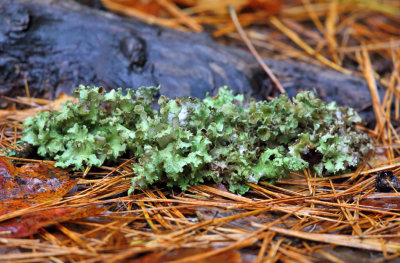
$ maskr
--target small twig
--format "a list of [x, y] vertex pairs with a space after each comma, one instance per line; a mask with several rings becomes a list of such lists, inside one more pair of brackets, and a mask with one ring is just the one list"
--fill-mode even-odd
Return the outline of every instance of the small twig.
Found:
[[231, 18], [237, 29], [239, 34], [254, 57], [273, 82], [278, 90], [282, 93], [286, 93], [284, 89], [278, 80], [270, 69], [264, 62], [259, 54], [247, 36], [240, 24], [237, 16], [235, 11], [232, 7], [232, 6], [228, 5], [227, 7], [230, 14]]

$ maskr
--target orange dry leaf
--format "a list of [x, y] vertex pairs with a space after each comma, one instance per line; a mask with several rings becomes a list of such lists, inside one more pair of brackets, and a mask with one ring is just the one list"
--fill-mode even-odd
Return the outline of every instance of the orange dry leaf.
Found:
[[43, 163], [27, 164], [19, 168], [14, 166], [6, 157], [0, 156], [0, 200], [2, 201], [0, 204], [0, 215], [39, 203], [41, 203], [52, 199], [61, 197], [73, 188], [77, 182], [75, 179], [71, 179], [66, 173], [60, 169], [56, 168], [52, 165]]
[[122, 5], [120, 6], [124, 6], [127, 8], [133, 8], [144, 13], [150, 14], [155, 16], [159, 15], [161, 8], [155, 1], [133, 0], [113, 0], [113, 2]]
[[100, 206], [92, 205], [81, 207], [65, 207], [50, 208], [33, 212], [28, 213], [16, 218], [0, 223], [0, 237], [23, 237], [35, 234], [39, 229], [45, 226], [51, 225], [62, 222], [84, 218], [95, 215], [99, 214], [105, 210], [105, 208]]
[[[0, 215], [8, 214], [12, 212], [61, 197], [71, 190], [77, 182], [75, 179], [71, 179], [63, 170], [56, 168], [51, 164], [39, 163], [27, 164], [19, 168], [14, 166], [6, 157], [0, 156]], [[11, 216], [3, 219], [13, 218], [0, 223], [0, 237], [22, 237], [34, 234], [42, 227], [65, 221], [77, 219], [95, 215], [103, 212], [106, 208], [93, 205], [79, 207], [68, 207], [46, 208], [28, 212], [17, 217]]]
[[251, 0], [247, 3], [249, 4], [245, 7], [251, 8], [256, 10], [259, 9], [263, 10], [268, 13], [268, 14], [273, 15], [277, 14], [280, 10], [282, 6], [282, 1], [276, 0]]

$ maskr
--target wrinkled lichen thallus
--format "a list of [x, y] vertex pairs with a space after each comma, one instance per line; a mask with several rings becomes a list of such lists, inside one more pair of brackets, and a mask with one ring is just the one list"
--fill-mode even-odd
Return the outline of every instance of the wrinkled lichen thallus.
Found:
[[257, 183], [260, 179], [272, 183], [292, 171], [299, 171], [309, 167], [319, 175], [332, 175], [357, 167], [368, 152], [373, 149], [370, 138], [362, 132], [357, 130], [355, 124], [361, 120], [358, 114], [351, 108], [338, 107], [335, 103], [326, 104], [309, 91], [301, 92], [291, 101], [285, 93], [272, 101], [251, 101], [248, 107], [240, 106], [243, 96], [234, 94], [224, 86], [215, 97], [207, 97], [203, 100], [187, 97], [172, 99], [161, 96], [158, 101], [161, 109], [157, 111], [152, 108], [154, 94], [160, 88], [154, 87], [142, 87], [135, 91], [127, 89], [124, 94], [121, 89], [107, 92], [97, 87], [86, 87], [81, 85], [74, 92], [80, 103], [67, 103], [62, 110], [41, 112], [25, 121], [22, 141], [37, 147], [37, 153], [44, 157], [57, 160], [56, 166], [82, 170], [89, 166], [100, 166], [107, 160], [115, 160], [124, 154], [137, 157], [133, 165], [132, 189], [136, 186], [144, 187], [159, 182], [166, 182], [168, 186], [178, 186], [185, 190], [190, 186], [209, 181], [227, 183], [231, 192], [244, 193], [249, 189], [248, 182]]

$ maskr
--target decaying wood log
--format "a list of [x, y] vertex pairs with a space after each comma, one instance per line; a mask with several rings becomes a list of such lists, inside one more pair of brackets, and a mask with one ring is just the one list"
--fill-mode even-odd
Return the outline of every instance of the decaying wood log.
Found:
[[[125, 18], [106, 12], [81, 5], [73, 1], [39, 0], [0, 0], [0, 95], [12, 96], [25, 94], [24, 79], [28, 82], [31, 95], [36, 96], [45, 94], [48, 98], [62, 92], [70, 92], [77, 84], [100, 85], [108, 89], [117, 87], [134, 88], [144, 85], [162, 85], [161, 93], [170, 96], [178, 96], [187, 95], [203, 98], [206, 93], [215, 94], [220, 86], [227, 85], [234, 90], [259, 99], [264, 98], [272, 86], [251, 55], [244, 51], [223, 46], [217, 43], [205, 34], [184, 33], [156, 26], [147, 25], [133, 19]], [[370, 120], [373, 116], [371, 108], [365, 109], [371, 102], [370, 96], [366, 83], [361, 78], [347, 75], [320, 67], [295, 62], [265, 59], [291, 97], [300, 89], [314, 89], [327, 101], [337, 100], [339, 104], [352, 106], [357, 109], [365, 108], [363, 116]]]

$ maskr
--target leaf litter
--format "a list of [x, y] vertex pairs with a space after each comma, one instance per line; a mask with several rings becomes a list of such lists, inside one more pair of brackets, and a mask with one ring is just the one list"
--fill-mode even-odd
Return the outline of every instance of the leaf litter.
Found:
[[[101, 213], [104, 209], [104, 207], [93, 205], [88, 205], [81, 207], [41, 207], [40, 204], [47, 203], [61, 198], [73, 188], [76, 184], [77, 180], [70, 177], [67, 172], [53, 166], [53, 164], [40, 163], [29, 163], [19, 167], [14, 166], [6, 157], [0, 156], [0, 181], [1, 185], [0, 200], [0, 216], [3, 220], [0, 223], [0, 237], [23, 237], [33, 235], [42, 227], [65, 221], [82, 218]], [[32, 208], [40, 208], [37, 211]]]

